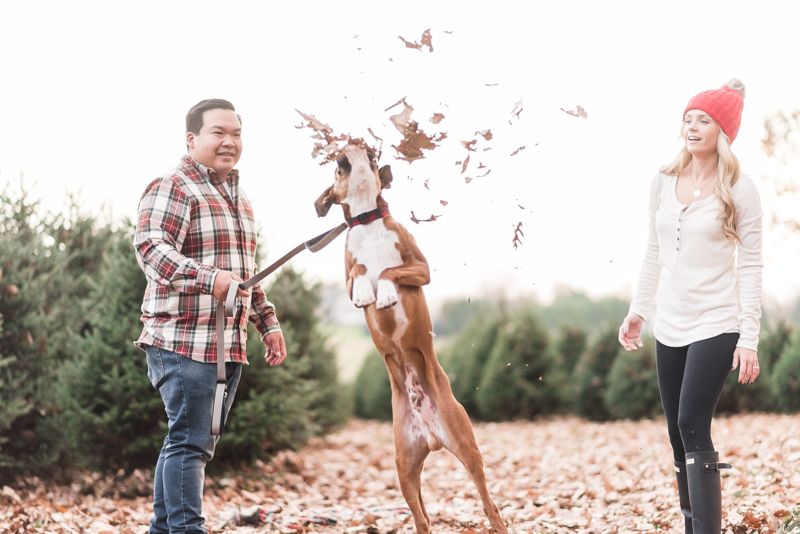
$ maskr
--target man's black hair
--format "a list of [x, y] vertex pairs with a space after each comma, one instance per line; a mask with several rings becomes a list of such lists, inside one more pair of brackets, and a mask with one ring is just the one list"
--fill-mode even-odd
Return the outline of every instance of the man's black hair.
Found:
[[[216, 109], [222, 109], [235, 111], [233, 104], [226, 100], [222, 99], [207, 99], [199, 102], [190, 109], [186, 116], [186, 133], [193, 132], [191, 133], [198, 134], [203, 125], [203, 115], [205, 111]], [[242, 121], [240, 116], [236, 114], [241, 126]]]

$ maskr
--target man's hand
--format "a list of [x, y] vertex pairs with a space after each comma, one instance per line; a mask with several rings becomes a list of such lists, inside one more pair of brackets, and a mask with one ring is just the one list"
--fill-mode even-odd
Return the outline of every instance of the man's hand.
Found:
[[267, 351], [265, 357], [266, 362], [271, 366], [279, 365], [286, 358], [286, 352], [285, 341], [282, 332], [278, 331], [265, 335], [264, 340]]
[[[224, 270], [220, 270], [216, 275], [214, 281], [214, 286], [212, 294], [218, 301], [223, 301], [227, 298], [227, 294], [232, 280], [243, 282], [242, 278], [232, 272]], [[248, 292], [244, 290], [240, 289], [237, 292], [237, 297], [248, 297]]]

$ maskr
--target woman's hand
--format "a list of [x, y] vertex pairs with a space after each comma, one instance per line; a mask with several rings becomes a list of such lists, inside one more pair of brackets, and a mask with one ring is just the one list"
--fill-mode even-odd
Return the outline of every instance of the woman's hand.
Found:
[[[637, 314], [630, 312], [625, 318], [619, 330], [619, 335], [618, 339], [621, 344], [627, 351], [636, 350], [643, 345], [640, 338], [642, 326], [645, 320]], [[636, 345], [638, 342], [638, 348]]]
[[752, 350], [741, 347], [736, 347], [733, 357], [732, 371], [740, 364], [740, 369], [738, 381], [741, 384], [752, 384], [758, 375], [760, 370], [757, 356], [757, 352]]

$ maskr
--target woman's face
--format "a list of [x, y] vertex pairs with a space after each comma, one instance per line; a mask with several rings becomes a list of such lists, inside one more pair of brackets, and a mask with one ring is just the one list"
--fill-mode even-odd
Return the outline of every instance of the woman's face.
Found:
[[688, 151], [693, 155], [704, 155], [716, 152], [718, 139], [720, 132], [720, 127], [709, 115], [700, 110], [691, 110], [686, 113], [683, 128], [683, 135]]

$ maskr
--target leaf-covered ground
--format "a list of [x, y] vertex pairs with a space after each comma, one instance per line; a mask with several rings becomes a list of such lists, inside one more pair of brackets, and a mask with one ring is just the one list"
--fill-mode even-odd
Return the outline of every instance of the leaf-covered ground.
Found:
[[[573, 418], [558, 418], [545, 421], [474, 425], [492, 494], [512, 532], [568, 532], [597, 533], [683, 531], [664, 421], [592, 423]], [[344, 429], [323, 439], [315, 439], [300, 451], [281, 454], [270, 463], [231, 478], [207, 478], [204, 506], [211, 530], [243, 534], [269, 532], [414, 532], [413, 522], [400, 493], [395, 472], [391, 425], [353, 420]], [[734, 534], [774, 532], [800, 501], [800, 416], [743, 415], [715, 420], [712, 432], [723, 461], [734, 464], [734, 469], [723, 472], [723, 525]], [[3, 489], [0, 498], [0, 532], [117, 533], [145, 533], [152, 508], [147, 494], [150, 475], [138, 472], [114, 477], [85, 475], [70, 486], [54, 486], [31, 479]], [[454, 456], [444, 451], [429, 456], [423, 474], [423, 495], [436, 533], [480, 534], [488, 525], [471, 481]], [[246, 516], [259, 508], [267, 522], [257, 526], [236, 523], [231, 514], [237, 511]]]

